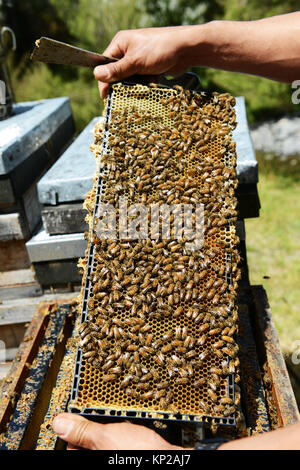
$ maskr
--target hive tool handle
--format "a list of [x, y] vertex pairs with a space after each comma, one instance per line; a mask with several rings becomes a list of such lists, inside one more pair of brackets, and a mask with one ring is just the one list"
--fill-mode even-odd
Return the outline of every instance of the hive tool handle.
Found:
[[117, 61], [118, 59], [85, 50], [68, 44], [45, 37], [41, 37], [35, 44], [35, 47], [31, 55], [31, 59], [35, 61], [39, 61], [51, 64], [82, 66], [94, 68], [98, 65], [103, 65], [108, 63]]

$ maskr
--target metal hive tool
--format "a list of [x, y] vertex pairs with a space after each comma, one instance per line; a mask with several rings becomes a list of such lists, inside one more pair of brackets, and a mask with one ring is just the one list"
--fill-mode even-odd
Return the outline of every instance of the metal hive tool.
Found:
[[[236, 326], [235, 297], [239, 272], [237, 268], [238, 258], [236, 247], [238, 240], [235, 233], [236, 203], [234, 192], [237, 183], [235, 169], [236, 163], [235, 146], [231, 139], [235, 124], [234, 99], [228, 95], [193, 93], [177, 87], [171, 89], [154, 86], [116, 84], [111, 87], [106, 105], [104, 130], [96, 126], [94, 152], [99, 164], [93, 190], [87, 196], [85, 206], [89, 212], [89, 244], [86, 256], [79, 264], [83, 273], [83, 283], [81, 295], [81, 332], [90, 332], [94, 346], [81, 345], [78, 349], [69, 411], [89, 415], [204, 422], [214, 424], [235, 425], [238, 400], [235, 396], [234, 383], [239, 380], [238, 371], [237, 347], [233, 336]], [[152, 254], [160, 241], [128, 241], [125, 260], [119, 260], [119, 252], [122, 241], [98, 240], [96, 227], [99, 219], [99, 205], [103, 202], [118, 202], [119, 192], [129, 204], [140, 202], [149, 204], [161, 201], [162, 194], [155, 184], [149, 185], [146, 195], [136, 181], [142, 170], [137, 162], [133, 171], [125, 171], [122, 163], [118, 174], [118, 155], [123, 163], [127, 152], [131, 152], [133, 135], [137, 137], [135, 160], [137, 161], [143, 147], [148, 146], [154, 168], [148, 170], [155, 172], [155, 161], [160, 158], [155, 151], [159, 142], [167, 142], [170, 154], [166, 157], [167, 179], [194, 181], [199, 199], [204, 205], [206, 218], [211, 200], [219, 204], [219, 211], [209, 223], [204, 219], [205, 236], [203, 252], [211, 252], [211, 258], [205, 268], [206, 274], [194, 284], [193, 299], [186, 294], [173, 304], [166, 315], [158, 315], [157, 298], [148, 312], [132, 314], [132, 307], [121, 303], [129, 288], [125, 286], [117, 299], [113, 297], [112, 283], [103, 288], [104, 277], [99, 272], [103, 259], [113, 269], [112, 259], [118, 259], [122, 270], [136, 246], [136, 253], [147, 246]], [[126, 387], [121, 385], [138, 359], [143, 368], [152, 374], [143, 392], [139, 388], [141, 372], [138, 368]], [[181, 270], [191, 276], [204, 271], [195, 254], [189, 254], [189, 258], [184, 260]], [[142, 318], [149, 329], [140, 336], [131, 332], [136, 318]], [[187, 345], [186, 336], [194, 338], [193, 349], [186, 347], [186, 353], [176, 351], [176, 339]], [[190, 139], [181, 145], [180, 138], [193, 121], [195, 138], [190, 132]], [[174, 353], [181, 362], [170, 377], [170, 365]], [[108, 317], [102, 314], [106, 307], [102, 291], [106, 291], [111, 307]], [[201, 128], [210, 135], [200, 145], [196, 130]], [[214, 291], [213, 297], [208, 295], [207, 286], [219, 280], [223, 280]], [[137, 304], [143, 288], [139, 287], [133, 295], [133, 303]], [[218, 387], [209, 385], [216, 377], [218, 369], [226, 372], [218, 375]], [[190, 314], [195, 303], [201, 311], [197, 316]], [[186, 366], [184, 361], [193, 365], [186, 376], [182, 371]], [[126, 352], [130, 360], [124, 365], [120, 359]], [[159, 392], [164, 381], [168, 383], [167, 392]], [[191, 349], [196, 354], [188, 359], [183, 359]], [[144, 350], [146, 334], [151, 351]], [[163, 362], [156, 359], [163, 348]], [[223, 406], [224, 401], [235, 403], [235, 406]], [[207, 182], [203, 184], [203, 171], [207, 172]], [[179, 255], [186, 255], [181, 244]], [[172, 254], [172, 245], [164, 248]], [[121, 187], [120, 191], [114, 189], [118, 183]], [[115, 359], [106, 359], [114, 354]], [[116, 367], [122, 368], [115, 374]], [[192, 109], [190, 117], [187, 109]], [[97, 349], [97, 353], [88, 352]], [[167, 340], [162, 339], [167, 333]]]

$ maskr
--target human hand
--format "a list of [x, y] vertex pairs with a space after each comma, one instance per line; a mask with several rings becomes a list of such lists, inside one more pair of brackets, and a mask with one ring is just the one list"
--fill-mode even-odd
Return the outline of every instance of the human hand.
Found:
[[173, 76], [177, 76], [182, 74], [188, 65], [187, 55], [185, 53], [187, 46], [187, 40], [188, 34], [193, 26], [181, 26], [177, 27], [149, 28], [146, 29], [128, 30], [118, 32], [108, 47], [102, 54], [120, 59], [118, 61], [95, 67], [94, 72], [95, 77], [99, 82], [99, 90], [103, 99], [106, 96], [108, 88], [108, 84], [125, 78], [135, 74], [160, 76], [162, 74], [167, 73]]
[[182, 450], [182, 448], [170, 444], [154, 431], [146, 427], [125, 422], [114, 423], [110, 424], [100, 424], [86, 419], [82, 416], [68, 413], [63, 413], [54, 418], [53, 423], [53, 431], [62, 439], [68, 442], [68, 450], [72, 450], [80, 448], [95, 450]]

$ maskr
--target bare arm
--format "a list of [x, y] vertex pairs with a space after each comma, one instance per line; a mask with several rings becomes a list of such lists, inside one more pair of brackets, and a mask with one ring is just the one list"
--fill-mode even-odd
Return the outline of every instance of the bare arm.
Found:
[[[183, 450], [185, 449], [170, 444], [166, 441], [158, 434], [151, 430], [143, 426], [125, 422], [109, 424], [98, 424], [88, 420], [78, 415], [64, 413], [59, 415], [54, 419], [53, 424], [54, 431], [64, 440], [69, 443], [69, 449], [84, 448], [95, 450]], [[248, 438], [238, 439], [224, 444], [219, 448], [222, 450], [300, 450], [300, 422], [291, 426]]]
[[143, 74], [158, 75], [164, 73], [175, 75], [182, 73], [188, 66], [205, 66], [230, 71], [253, 74], [288, 83], [300, 78], [300, 11], [284, 15], [253, 21], [214, 21], [201, 25], [141, 29], [118, 32], [104, 53], [121, 59], [117, 62], [95, 68], [94, 74], [99, 83], [100, 92], [104, 97], [107, 91], [108, 83], [119, 80], [134, 74]]

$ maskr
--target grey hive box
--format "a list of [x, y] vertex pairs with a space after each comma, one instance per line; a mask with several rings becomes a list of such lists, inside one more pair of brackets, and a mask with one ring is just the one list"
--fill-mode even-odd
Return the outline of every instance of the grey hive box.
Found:
[[94, 127], [96, 122], [105, 118], [96, 116], [87, 126], [73, 143], [60, 158], [44, 176], [38, 184], [39, 203], [43, 204], [42, 214], [43, 224], [47, 233], [52, 234], [61, 234], [81, 232], [87, 229], [84, 219], [86, 214], [82, 207], [82, 203], [87, 193], [93, 187], [93, 179], [96, 169], [96, 165], [94, 157], [89, 148], [94, 140]]
[[36, 227], [40, 219], [40, 205], [38, 201], [36, 189], [36, 182], [58, 157], [69, 142], [74, 132], [74, 126], [69, 99], [65, 97], [31, 102], [14, 104], [14, 115], [4, 121], [0, 121], [0, 240], [25, 239], [31, 234]]
[[[88, 125], [80, 135], [38, 183], [39, 200], [43, 207], [42, 211], [43, 229], [26, 244], [30, 259], [34, 266], [38, 280], [43, 285], [67, 284], [71, 282], [80, 282], [76, 266], [78, 258], [83, 256], [87, 246], [82, 233], [87, 227], [84, 221], [86, 213], [82, 208], [82, 203], [87, 193], [92, 187], [96, 166], [94, 158], [89, 149], [90, 144], [94, 141], [93, 131], [95, 124], [98, 120], [103, 118], [96, 117]], [[237, 193], [238, 200], [239, 218], [257, 217], [259, 213], [259, 201], [257, 192], [258, 166], [249, 131], [245, 107], [244, 97], [237, 97], [236, 102], [236, 111], [238, 124], [233, 136], [237, 146], [237, 171], [239, 182]], [[64, 253], [69, 253], [65, 257]]]
[[14, 114], [6, 120], [0, 121], [0, 280], [0, 300], [4, 298], [13, 298], [18, 296], [18, 291], [33, 293], [33, 295], [40, 295], [40, 289], [31, 273], [29, 272], [30, 262], [25, 244], [41, 222], [41, 206], [38, 200], [36, 184], [40, 178], [58, 158], [72, 139], [74, 132], [74, 125], [69, 98], [64, 97], [37, 101], [13, 104]]
[[44, 172], [55, 161], [74, 133], [74, 126], [69, 97], [63, 97], [32, 102], [18, 103], [14, 105], [14, 115], [4, 121], [0, 121], [0, 204], [12, 204], [30, 187], [34, 180]]

